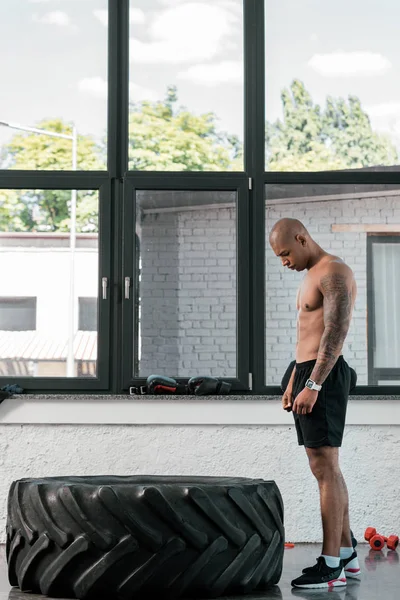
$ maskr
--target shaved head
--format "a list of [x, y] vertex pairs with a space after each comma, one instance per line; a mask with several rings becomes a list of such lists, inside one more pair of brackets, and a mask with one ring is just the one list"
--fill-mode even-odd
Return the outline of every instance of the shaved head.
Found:
[[273, 227], [270, 233], [269, 239], [271, 243], [275, 243], [279, 242], [281, 244], [289, 243], [296, 239], [296, 236], [300, 235], [304, 237], [309, 237], [308, 231], [305, 227], [299, 220], [291, 218], [283, 218], [278, 221]]
[[295, 271], [304, 271], [309, 263], [311, 253], [316, 246], [315, 242], [313, 241], [306, 228], [299, 220], [291, 218], [283, 218], [274, 224], [269, 236], [270, 245], [276, 256], [280, 258], [283, 266]]

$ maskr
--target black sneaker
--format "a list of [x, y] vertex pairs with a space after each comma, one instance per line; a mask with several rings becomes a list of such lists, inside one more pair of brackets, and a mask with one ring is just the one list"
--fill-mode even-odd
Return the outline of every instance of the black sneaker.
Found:
[[339, 567], [332, 568], [327, 566], [324, 557], [320, 556], [317, 560], [317, 564], [308, 571], [298, 578], [292, 581], [291, 584], [294, 587], [302, 588], [329, 589], [341, 586], [345, 586], [347, 582], [344, 570], [343, 561], [340, 561]]
[[350, 530], [351, 537], [353, 549], [355, 549], [358, 543], [355, 537], [354, 536], [353, 532]]
[[[355, 550], [352, 555], [348, 558], [342, 559], [345, 575], [346, 577], [353, 578], [357, 578], [361, 575], [361, 571], [358, 559], [357, 553]], [[309, 573], [313, 571], [318, 570], [318, 561], [317, 564], [313, 566], [309, 567], [303, 569], [302, 573], [304, 574]]]

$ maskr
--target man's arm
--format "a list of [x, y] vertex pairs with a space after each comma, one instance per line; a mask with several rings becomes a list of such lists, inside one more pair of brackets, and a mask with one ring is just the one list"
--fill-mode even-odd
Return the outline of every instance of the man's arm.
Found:
[[324, 323], [325, 327], [321, 340], [316, 364], [311, 374], [310, 378], [318, 384], [322, 385], [328, 376], [335, 364], [340, 354], [350, 326], [352, 311], [352, 299], [353, 277], [351, 269], [344, 264], [333, 263], [326, 274], [321, 279], [319, 288], [323, 296]]

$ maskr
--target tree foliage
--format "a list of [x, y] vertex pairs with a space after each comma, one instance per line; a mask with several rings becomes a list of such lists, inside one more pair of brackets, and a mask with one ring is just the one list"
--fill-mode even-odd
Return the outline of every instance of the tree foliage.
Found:
[[129, 126], [129, 166], [131, 170], [174, 171], [219, 171], [242, 170], [242, 147], [237, 137], [228, 135], [217, 131], [216, 116], [211, 112], [196, 116], [186, 109], [177, 107], [177, 89], [173, 86], [169, 86], [167, 92], [167, 96], [163, 102], [155, 102], [143, 101], [131, 107]]
[[328, 97], [324, 109], [314, 102], [302, 82], [294, 80], [289, 89], [284, 89], [281, 95], [283, 112], [283, 119], [272, 123], [266, 123], [266, 154], [268, 171], [315, 171], [339, 169], [347, 169], [398, 164], [397, 149], [386, 136], [373, 131], [369, 117], [362, 107], [359, 98], [350, 95], [347, 101], [341, 98], [336, 99]]
[[[70, 223], [71, 190], [0, 190], [0, 226], [2, 231], [38, 231], [42, 232], [69, 231]], [[23, 170], [72, 170], [72, 140], [34, 133], [17, 133], [3, 149], [1, 153], [3, 168]], [[76, 225], [77, 231], [98, 231], [98, 206], [97, 191], [85, 191], [77, 193], [77, 216]], [[77, 142], [77, 170], [93, 170], [104, 169], [105, 165], [100, 153], [100, 149], [91, 137], [79, 135]], [[58, 119], [41, 121], [36, 128], [68, 135], [72, 135], [72, 128]]]
[[[283, 118], [272, 123], [266, 122], [266, 169], [276, 171], [316, 171], [399, 164], [396, 149], [389, 139], [373, 130], [369, 118], [357, 97], [350, 96], [347, 100], [329, 97], [322, 108], [316, 104], [302, 82], [294, 80], [289, 88], [282, 91]], [[166, 99], [158, 102], [144, 101], [131, 106], [129, 121], [129, 166], [131, 170], [151, 171], [234, 171], [243, 169], [242, 145], [238, 138], [219, 131], [214, 113], [196, 115], [177, 105], [177, 89], [172, 86], [167, 89]], [[0, 190], [0, 231], [70, 231], [71, 190]], [[1, 149], [0, 158], [3, 168], [26, 170], [72, 170], [72, 141], [34, 133], [18, 133]], [[78, 191], [77, 206], [77, 232], [98, 232], [98, 191]], [[77, 162], [78, 170], [97, 170], [106, 168], [104, 149], [89, 136], [78, 135]], [[48, 119], [36, 124], [39, 128], [70, 135], [72, 127], [57, 119]]]

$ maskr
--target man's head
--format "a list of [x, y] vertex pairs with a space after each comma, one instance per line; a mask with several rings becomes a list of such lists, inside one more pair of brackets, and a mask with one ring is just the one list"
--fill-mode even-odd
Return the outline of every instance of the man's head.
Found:
[[271, 247], [276, 255], [281, 258], [283, 266], [295, 271], [303, 271], [307, 266], [310, 260], [313, 242], [307, 230], [298, 219], [284, 218], [275, 223], [270, 233], [269, 240]]

